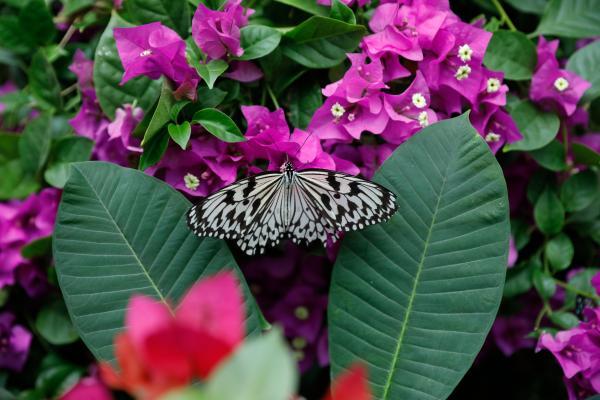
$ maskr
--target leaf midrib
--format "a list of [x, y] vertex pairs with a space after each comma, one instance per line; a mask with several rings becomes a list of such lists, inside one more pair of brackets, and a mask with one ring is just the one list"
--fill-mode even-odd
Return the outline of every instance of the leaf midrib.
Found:
[[406, 332], [416, 293], [424, 263], [425, 258], [430, 242], [432, 232], [436, 221], [441, 199], [443, 195], [448, 173], [449, 165], [448, 163], [443, 175], [443, 179], [430, 225], [419, 264], [417, 270], [405, 314], [398, 340], [387, 378], [384, 387], [383, 395], [382, 399], [386, 400], [390, 389], [393, 376], [394, 376], [399, 358], [400, 351], [402, 347], [404, 336]]
[[168, 309], [172, 312], [172, 310], [162, 293], [150, 276], [147, 270], [135, 251], [130, 243], [127, 239], [124, 233], [113, 217], [109, 210], [96, 190], [87, 177], [81, 170], [77, 169], [79, 173], [84, 179], [98, 200], [102, 207], [109, 217], [111, 221], [127, 246], [146, 277], [159, 297], [161, 302], [166, 305]]

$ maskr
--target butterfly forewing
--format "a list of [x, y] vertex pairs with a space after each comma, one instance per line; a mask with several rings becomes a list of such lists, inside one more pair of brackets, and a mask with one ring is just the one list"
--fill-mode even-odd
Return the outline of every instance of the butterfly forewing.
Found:
[[249, 255], [264, 252], [265, 248], [275, 246], [281, 239], [288, 238], [297, 243], [306, 244], [319, 240], [324, 243], [338, 240], [340, 232], [361, 229], [369, 225], [387, 220], [396, 210], [396, 200], [394, 194], [378, 184], [349, 175], [328, 170], [310, 169], [297, 172], [290, 167], [293, 178], [289, 178], [290, 174], [270, 172], [243, 179], [211, 195], [199, 204], [191, 208], [187, 215], [190, 228], [199, 236], [209, 236], [236, 240], [239, 247]]

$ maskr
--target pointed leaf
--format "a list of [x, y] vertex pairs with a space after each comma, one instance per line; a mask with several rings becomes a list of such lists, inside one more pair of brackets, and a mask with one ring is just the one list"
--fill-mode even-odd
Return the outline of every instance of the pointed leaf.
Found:
[[221, 60], [213, 60], [205, 64], [200, 62], [196, 59], [191, 59], [190, 64], [195, 68], [198, 73], [206, 83], [209, 89], [212, 89], [216, 80], [228, 69], [228, 65], [225, 61]]
[[[73, 322], [82, 338], [98, 359], [113, 360], [113, 336], [122, 330], [124, 313], [130, 297], [135, 293], [144, 294], [169, 303], [176, 303], [190, 286], [204, 275], [211, 275], [223, 269], [233, 269], [243, 283], [243, 278], [225, 242], [211, 239], [199, 239], [186, 227], [185, 214], [191, 205], [184, 197], [166, 184], [141, 172], [102, 162], [74, 163], [71, 176], [64, 190], [58, 214], [53, 243], [54, 255], [59, 282]], [[259, 321], [256, 307], [244, 283], [248, 316], [247, 331], [252, 332], [258, 331]]]
[[485, 143], [469, 124], [467, 114], [429, 126], [400, 146], [384, 164], [373, 179], [397, 193], [399, 210], [389, 222], [346, 235], [333, 272], [329, 309], [330, 354], [333, 376], [355, 361], [363, 361], [369, 366], [369, 378], [375, 399], [444, 399], [448, 397], [475, 359], [494, 320], [502, 295], [508, 251], [509, 228], [507, 191], [501, 168]]
[[263, 57], [275, 50], [279, 44], [282, 36], [280, 32], [273, 28], [267, 26], [257, 25], [250, 25], [241, 29], [241, 43], [244, 53], [239, 59], [242, 60], [251, 60]]
[[209, 132], [220, 139], [226, 142], [240, 142], [246, 140], [244, 136], [235, 123], [231, 118], [219, 110], [212, 108], [206, 108], [208, 109], [201, 110], [195, 113], [193, 117], [193, 122], [201, 125]]
[[168, 129], [169, 135], [184, 151], [186, 148], [191, 135], [191, 127], [190, 122], [186, 121], [181, 124], [169, 124]]
[[597, 0], [550, 0], [549, 4], [545, 8], [539, 25], [535, 33], [539, 35], [545, 35], [562, 36], [572, 38], [580, 38], [591, 37], [600, 35], [600, 11]]

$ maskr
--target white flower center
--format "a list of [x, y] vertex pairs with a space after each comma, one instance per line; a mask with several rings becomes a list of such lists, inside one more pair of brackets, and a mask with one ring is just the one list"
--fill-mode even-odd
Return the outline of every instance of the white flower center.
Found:
[[421, 127], [425, 127], [429, 125], [429, 122], [428, 115], [426, 111], [423, 111], [419, 113], [418, 118], [419, 123]]
[[467, 62], [470, 61], [472, 56], [473, 52], [472, 48], [467, 44], [464, 44], [458, 48], [458, 56], [463, 62]]
[[152, 51], [153, 50], [147, 49], [145, 50], [140, 53], [140, 57], [145, 57], [149, 56], [153, 54]]
[[412, 97], [412, 102], [415, 107], [419, 108], [423, 108], [427, 106], [427, 102], [424, 96], [420, 93], [414, 93]]
[[455, 77], [458, 81], [468, 78], [468, 77], [472, 71], [470, 66], [466, 65], [461, 65], [457, 70]]
[[497, 93], [500, 88], [501, 84], [498, 78], [489, 78], [487, 81], [487, 93]]
[[337, 119], [341, 118], [345, 113], [346, 110], [345, 109], [340, 103], [336, 102], [331, 108], [330, 110], [332, 115]]
[[485, 140], [488, 142], [498, 142], [501, 138], [501, 136], [500, 135], [493, 132], [489, 132], [485, 137]]
[[351, 122], [355, 120], [355, 114], [353, 113], [349, 113], [347, 118], [349, 119], [347, 120]]
[[200, 184], [198, 177], [190, 173], [187, 173], [184, 177], [184, 181], [186, 188], [190, 189], [191, 190], [197, 190]]
[[556, 79], [554, 83], [554, 87], [560, 92], [562, 92], [569, 88], [569, 81], [562, 77], [560, 77]]

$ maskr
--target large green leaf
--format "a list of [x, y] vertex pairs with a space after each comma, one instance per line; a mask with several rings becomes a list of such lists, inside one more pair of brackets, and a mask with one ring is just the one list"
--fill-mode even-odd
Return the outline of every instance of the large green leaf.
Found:
[[271, 53], [279, 45], [281, 38], [281, 33], [277, 30], [268, 26], [256, 25], [250, 25], [241, 29], [241, 44], [244, 50], [244, 54], [238, 59], [245, 60], [251, 60], [263, 57]]
[[[134, 293], [146, 294], [165, 302], [176, 302], [199, 277], [225, 269], [239, 270], [224, 241], [209, 239], [198, 239], [187, 227], [184, 215], [191, 205], [183, 196], [167, 185], [138, 171], [99, 161], [73, 164], [70, 178], [65, 187], [58, 213], [53, 245], [54, 255], [59, 282], [73, 322], [80, 335], [97, 358], [107, 360], [112, 360], [113, 336], [123, 329], [123, 319], [127, 303]], [[247, 327], [249, 332], [255, 332], [259, 326], [258, 310], [249, 296], [246, 304], [248, 311]], [[245, 293], [249, 293], [244, 284]]]
[[368, 365], [370, 382], [375, 399], [446, 399], [470, 366], [481, 347], [494, 319], [501, 299], [507, 260], [509, 231], [507, 191], [501, 169], [485, 143], [469, 124], [467, 116], [463, 115], [428, 127], [400, 146], [373, 179], [397, 193], [399, 211], [389, 222], [348, 234], [344, 241], [333, 272], [329, 305], [330, 353], [333, 376], [356, 360], [362, 360]]
[[585, 92], [584, 96], [584, 101], [590, 101], [600, 96], [600, 72], [597, 67], [600, 63], [600, 42], [594, 42], [576, 51], [569, 59], [567, 63], [566, 68], [576, 73], [591, 83], [592, 87]]
[[295, 8], [299, 9], [309, 14], [324, 16], [328, 15], [329, 11], [327, 7], [317, 4], [317, 2], [312, 0], [276, 0], [276, 2], [288, 5]]
[[362, 37], [366, 32], [364, 26], [350, 24], [335, 19], [317, 16], [313, 16], [285, 34], [283, 46], [283, 53], [290, 58], [302, 65], [309, 68], [330, 68], [342, 62], [346, 58], [346, 53], [354, 51]]
[[540, 110], [532, 103], [528, 101], [521, 101], [512, 109], [511, 114], [523, 137], [523, 139], [505, 146], [503, 151], [511, 151], [515, 150], [522, 151], [530, 151], [544, 147], [556, 137], [560, 126], [560, 119], [555, 113], [545, 112]]
[[113, 27], [129, 27], [133, 26], [120, 18], [117, 14], [114, 14], [100, 39], [95, 53], [94, 74], [94, 82], [99, 102], [102, 109], [111, 119], [115, 117], [115, 110], [124, 104], [133, 104], [136, 100], [138, 105], [146, 111], [154, 104], [159, 95], [161, 88], [161, 81], [153, 81], [145, 77], [140, 77], [128, 82], [124, 85], [119, 85], [124, 71], [117, 51], [113, 33]]
[[570, 37], [571, 38], [582, 38], [600, 35], [600, 8], [597, 0], [551, 0], [545, 9], [541, 20], [535, 34], [540, 34]]
[[128, 0], [126, 3], [130, 15], [138, 24], [144, 24], [158, 21], [175, 30], [181, 36], [185, 38], [189, 33], [191, 17], [190, 10], [187, 0]]

